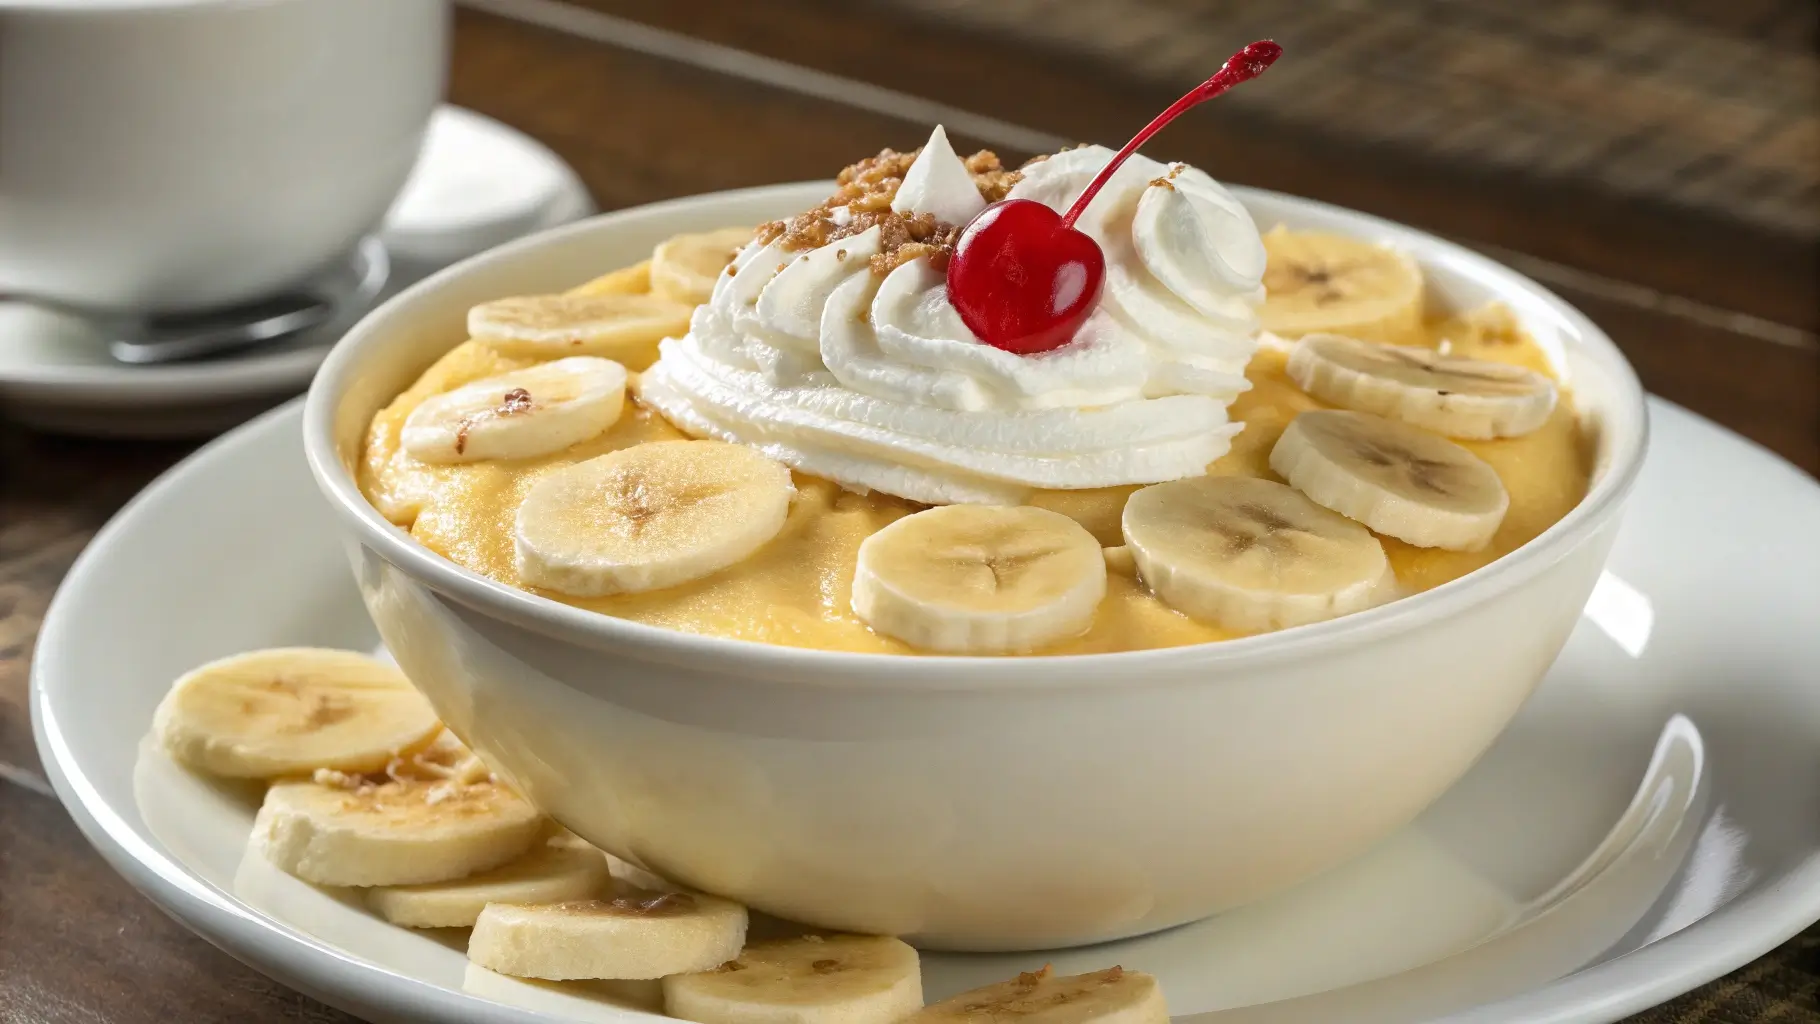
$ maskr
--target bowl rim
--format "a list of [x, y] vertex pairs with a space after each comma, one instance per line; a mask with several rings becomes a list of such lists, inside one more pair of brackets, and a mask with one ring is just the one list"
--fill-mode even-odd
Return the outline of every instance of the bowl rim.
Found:
[[367, 314], [334, 346], [313, 380], [305, 401], [304, 447], [314, 480], [353, 539], [443, 598], [487, 617], [588, 649], [774, 683], [815, 687], [906, 685], [941, 691], [1024, 686], [1044, 689], [1198, 679], [1206, 673], [1246, 670], [1345, 650], [1407, 632], [1469, 610], [1526, 583], [1569, 554], [1619, 513], [1641, 467], [1649, 433], [1645, 395], [1633, 369], [1610, 338], [1580, 311], [1546, 288], [1496, 260], [1421, 230], [1335, 205], [1260, 188], [1229, 185], [1236, 196], [1294, 208], [1342, 234], [1390, 241], [1426, 267], [1443, 261], [1505, 297], [1521, 296], [1548, 309], [1567, 328], [1568, 348], [1590, 356], [1609, 377], [1607, 431], [1614, 424], [1635, 424], [1631, 430], [1611, 432], [1605, 471], [1565, 516], [1526, 544], [1474, 571], [1424, 592], [1323, 622], [1262, 634], [1184, 646], [1083, 654], [998, 656], [902, 655], [832, 651], [682, 632], [574, 607], [484, 577], [419, 544], [371, 505], [339, 457], [334, 431], [339, 403], [359, 373], [367, 350], [382, 344], [398, 311], [468, 275], [580, 236], [609, 233], [623, 223], [693, 213], [713, 205], [781, 198], [829, 183], [810, 181], [705, 193], [617, 210], [508, 243], [450, 266], [405, 290]]

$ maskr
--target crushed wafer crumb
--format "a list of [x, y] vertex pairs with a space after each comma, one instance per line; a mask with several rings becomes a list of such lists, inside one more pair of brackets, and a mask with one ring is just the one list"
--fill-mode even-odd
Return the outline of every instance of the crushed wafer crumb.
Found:
[[[838, 189], [822, 204], [786, 221], [773, 221], [758, 228], [757, 237], [764, 245], [780, 241], [786, 250], [816, 249], [836, 240], [857, 235], [877, 226], [881, 231], [881, 252], [870, 259], [870, 268], [881, 276], [916, 258], [928, 257], [936, 270], [944, 272], [958, 238], [960, 226], [938, 221], [930, 214], [905, 215], [889, 209], [905, 174], [921, 150], [903, 153], [888, 149], [843, 169], [837, 179]], [[963, 160], [985, 202], [1001, 201], [1021, 178], [1021, 171], [1005, 169], [995, 153], [982, 150]]]
[[333, 769], [319, 768], [313, 772], [312, 781], [318, 785], [333, 788], [352, 790], [357, 788], [365, 781], [359, 776]]
[[456, 766], [451, 776], [452, 780], [460, 784], [469, 785], [497, 781], [494, 776], [477, 755], [471, 754]]
[[387, 784], [405, 785], [433, 782], [425, 797], [430, 804], [440, 803], [458, 796], [467, 788], [499, 781], [478, 757], [445, 733], [427, 747], [407, 756], [393, 756], [381, 770], [369, 774], [353, 773], [319, 767], [312, 773], [311, 780], [316, 784], [357, 794], [365, 794]]

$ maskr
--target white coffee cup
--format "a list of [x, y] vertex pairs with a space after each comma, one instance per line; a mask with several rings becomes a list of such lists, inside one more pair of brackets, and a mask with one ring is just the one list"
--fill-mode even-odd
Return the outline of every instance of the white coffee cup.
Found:
[[380, 221], [410, 172], [444, 85], [449, 17], [447, 0], [0, 0], [0, 294], [23, 294], [87, 307], [150, 310], [197, 308], [252, 298], [284, 288], [339, 258]]

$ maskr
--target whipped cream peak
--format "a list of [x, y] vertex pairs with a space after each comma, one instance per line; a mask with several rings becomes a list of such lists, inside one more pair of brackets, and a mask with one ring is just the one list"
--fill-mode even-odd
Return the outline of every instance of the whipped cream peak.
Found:
[[[878, 490], [916, 501], [1018, 503], [1033, 489], [1075, 489], [1160, 482], [1199, 474], [1228, 449], [1240, 426], [1229, 421], [1226, 408], [1249, 385], [1243, 373], [1256, 347], [1263, 245], [1245, 210], [1215, 181], [1193, 168], [1134, 158], [1117, 173], [1080, 222], [1107, 255], [1107, 284], [1103, 298], [1068, 345], [1026, 356], [987, 346], [966, 327], [950, 300], [940, 262], [927, 254], [894, 265], [875, 259], [889, 223], [798, 249], [783, 235], [751, 243], [696, 312], [686, 337], [664, 341], [660, 358], [638, 381], [639, 398], [689, 433], [755, 446], [799, 471], [837, 481], [854, 491]], [[977, 176], [957, 157], [939, 127], [898, 186], [891, 213], [952, 223], [966, 220], [957, 183], [964, 177], [974, 206], [984, 207]], [[1011, 193], [1064, 209], [1113, 154], [1091, 146], [1028, 164]]]
[[942, 223], [962, 226], [985, 208], [987, 204], [965, 163], [954, 151], [942, 126], [938, 124], [927, 142], [904, 175], [890, 208], [894, 212], [908, 215], [929, 214]]
[[[1117, 309], [1139, 320], [1193, 331], [1192, 321], [1204, 317], [1255, 335], [1255, 308], [1262, 300], [1265, 253], [1261, 236], [1247, 211], [1224, 187], [1202, 171], [1181, 163], [1166, 165], [1135, 153], [1114, 175], [1075, 225], [1102, 245], [1108, 264], [1107, 294]], [[1010, 191], [1010, 197], [1032, 199], [1063, 212], [1115, 154], [1102, 146], [1087, 146], [1059, 153], [1024, 168], [1022, 180]]]

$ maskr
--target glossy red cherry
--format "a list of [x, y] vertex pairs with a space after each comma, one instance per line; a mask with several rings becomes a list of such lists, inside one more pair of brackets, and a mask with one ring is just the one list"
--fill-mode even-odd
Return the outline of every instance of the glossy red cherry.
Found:
[[1063, 216], [1042, 203], [1026, 199], [1008, 199], [990, 205], [967, 224], [959, 238], [947, 271], [950, 299], [973, 334], [997, 348], [1023, 355], [1047, 351], [1066, 345], [1097, 303], [1105, 276], [1104, 254], [1091, 237], [1064, 224]]
[[1104, 282], [1105, 260], [1097, 242], [1072, 226], [1106, 182], [1132, 153], [1181, 113], [1263, 73], [1282, 53], [1280, 45], [1267, 40], [1251, 43], [1227, 60], [1217, 73], [1166, 109], [1127, 143], [1082, 192], [1064, 216], [1032, 200], [1006, 199], [985, 208], [962, 229], [946, 274], [949, 299], [964, 322], [978, 338], [995, 347], [1018, 354], [1036, 354], [1067, 345], [1096, 306]]

